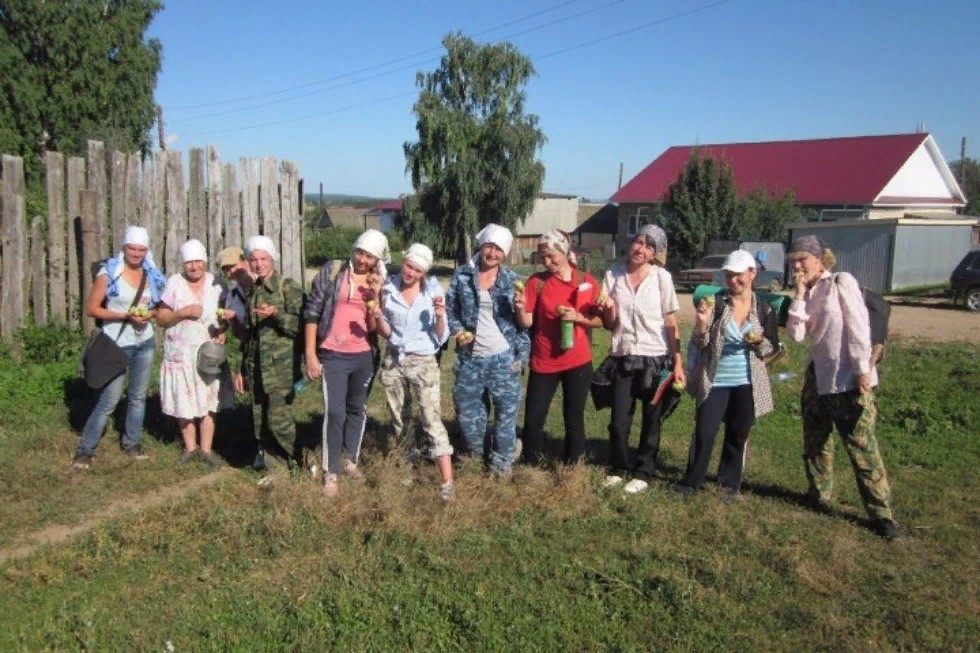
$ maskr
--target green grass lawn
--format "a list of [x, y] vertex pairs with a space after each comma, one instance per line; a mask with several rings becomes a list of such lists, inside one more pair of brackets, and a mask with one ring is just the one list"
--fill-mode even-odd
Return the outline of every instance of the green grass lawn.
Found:
[[[328, 503], [312, 479], [282, 475], [270, 488], [258, 488], [252, 471], [234, 469], [187, 496], [100, 522], [80, 536], [7, 562], [0, 573], [0, 650], [170, 650], [325, 650], [609, 650], [613, 651], [690, 650], [810, 651], [974, 650], [980, 634], [978, 582], [978, 406], [980, 346], [907, 341], [890, 346], [884, 364], [879, 434], [905, 538], [889, 545], [868, 531], [847, 458], [838, 447], [838, 498], [833, 516], [812, 514], [801, 505], [805, 482], [800, 455], [799, 376], [775, 384], [777, 412], [762, 419], [752, 433], [743, 500], [729, 506], [712, 488], [687, 501], [674, 498], [668, 485], [681, 474], [694, 422], [689, 398], [665, 424], [662, 452], [663, 479], [637, 497], [601, 489], [609, 413], [587, 409], [590, 463], [542, 470], [517, 467], [512, 483], [495, 482], [469, 466], [458, 470], [459, 497], [447, 505], [436, 500], [437, 474], [430, 466], [414, 472], [398, 458], [367, 448], [365, 485], [342, 484], [340, 498]], [[90, 399], [65, 400], [65, 391], [78, 392], [74, 362], [24, 363], [0, 356], [0, 490], [0, 550], [16, 547], [39, 528], [84, 523], [106, 505], [137, 500], [206, 474], [204, 466], [177, 467], [176, 425], [151, 410], [146, 445], [153, 459], [133, 464], [121, 456], [115, 431], [107, 433], [89, 473], [70, 472], [68, 465]], [[317, 433], [320, 404], [316, 386], [301, 394], [298, 407], [302, 432]], [[371, 430], [383, 430], [388, 420], [377, 383], [370, 402]], [[235, 418], [219, 427], [225, 453], [232, 456], [243, 425]], [[802, 371], [806, 351], [794, 346], [775, 371]], [[452, 428], [450, 353], [444, 361], [443, 409]], [[562, 433], [557, 396], [548, 423], [553, 436]], [[609, 341], [600, 333], [594, 346], [598, 363]]]

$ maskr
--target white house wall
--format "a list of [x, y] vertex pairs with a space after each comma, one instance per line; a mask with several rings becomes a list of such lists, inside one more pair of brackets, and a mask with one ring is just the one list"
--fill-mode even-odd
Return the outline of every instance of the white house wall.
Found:
[[571, 198], [536, 198], [532, 212], [527, 217], [523, 224], [519, 225], [516, 230], [516, 235], [538, 235], [557, 228], [570, 233], [575, 230], [578, 225], [578, 213], [579, 201], [577, 197]]
[[915, 151], [908, 160], [882, 190], [878, 197], [899, 198], [918, 198], [959, 199], [954, 190], [950, 188], [939, 169], [927, 145], [928, 141], [924, 141]]

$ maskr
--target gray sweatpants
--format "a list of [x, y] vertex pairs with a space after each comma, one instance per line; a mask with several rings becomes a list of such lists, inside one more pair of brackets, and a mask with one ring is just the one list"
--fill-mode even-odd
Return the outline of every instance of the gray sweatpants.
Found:
[[320, 361], [323, 369], [322, 384], [324, 403], [324, 417], [322, 435], [322, 466], [329, 473], [339, 473], [345, 458], [356, 463], [359, 456], [366, 420], [366, 400], [374, 372], [373, 353], [369, 351], [352, 354], [320, 349]]

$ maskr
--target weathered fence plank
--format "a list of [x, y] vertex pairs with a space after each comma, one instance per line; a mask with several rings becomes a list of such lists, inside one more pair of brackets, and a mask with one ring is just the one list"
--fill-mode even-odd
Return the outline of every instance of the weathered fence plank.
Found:
[[240, 158], [242, 173], [242, 192], [241, 196], [242, 210], [242, 233], [245, 240], [260, 233], [259, 224], [258, 191], [258, 176], [255, 159], [247, 158]]
[[0, 189], [3, 221], [0, 225], [0, 245], [3, 251], [2, 264], [0, 271], [0, 335], [8, 339], [14, 335], [17, 329], [23, 326], [26, 313], [25, 298], [25, 245], [24, 222], [25, 209], [23, 160], [19, 157], [3, 155], [1, 167], [3, 172], [2, 183]]
[[90, 140], [88, 144], [88, 160], [87, 164], [88, 178], [87, 189], [96, 193], [96, 217], [98, 221], [97, 228], [99, 248], [106, 255], [112, 252], [110, 241], [110, 234], [107, 228], [106, 197], [106, 160], [104, 143]]
[[127, 155], [117, 151], [113, 151], [110, 156], [111, 163], [110, 172], [110, 180], [111, 194], [109, 200], [111, 224], [111, 236], [110, 248], [106, 250], [106, 254], [117, 251], [121, 249], [128, 219], [126, 215], [125, 199], [126, 189], [126, 175]]
[[[260, 163], [260, 186], [259, 190], [260, 198], [261, 228], [263, 234], [270, 238], [280, 252], [282, 252], [279, 197], [278, 188], [278, 178], [275, 157], [262, 157]], [[282, 271], [281, 265], [283, 260], [280, 255], [280, 271]]]
[[224, 231], [224, 240], [225, 246], [235, 245], [243, 247], [244, 243], [242, 231], [242, 204], [237, 182], [236, 169], [234, 164], [228, 163], [222, 166], [222, 195]]
[[282, 245], [280, 250], [283, 254], [283, 261], [282, 274], [303, 283], [303, 265], [298, 255], [299, 245], [299, 233], [297, 220], [298, 206], [298, 199], [296, 195], [296, 165], [289, 161], [283, 161], [280, 168], [281, 218], [281, 239]]
[[208, 241], [207, 227], [208, 221], [205, 192], [206, 187], [205, 174], [205, 164], [204, 151], [200, 148], [190, 148], [188, 205], [189, 209], [189, 227], [187, 238], [196, 238], [206, 245]]
[[66, 243], [73, 242], [68, 236], [68, 223], [65, 217], [65, 157], [59, 152], [46, 152], [45, 156], [48, 233], [47, 257], [49, 264], [50, 312], [49, 316], [52, 322], [65, 323], [68, 317], [66, 306]]
[[101, 222], [98, 215], [98, 193], [91, 190], [83, 190], [79, 192], [80, 202], [80, 216], [81, 248], [79, 263], [81, 268], [82, 298], [81, 310], [83, 329], [87, 334], [94, 328], [95, 322], [93, 318], [87, 315], [84, 309], [84, 304], [92, 290], [93, 280], [90, 272], [93, 263], [104, 258], [103, 249], [99, 241]]
[[223, 216], [222, 167], [216, 148], [209, 146], [207, 150], [207, 194], [208, 222], [206, 246], [210, 257], [215, 257], [220, 250], [224, 248], [223, 223]]
[[141, 194], [141, 156], [137, 153], [131, 153], [127, 158], [125, 192], [124, 203], [125, 201], [124, 219], [127, 224], [131, 224], [145, 226], [144, 222], [138, 212]]
[[36, 324], [43, 325], [48, 323], [48, 280], [46, 272], [47, 264], [46, 245], [42, 229], [43, 217], [35, 216], [32, 221], [31, 225], [30, 244], [29, 248], [30, 294], [33, 311], [34, 320]]
[[167, 274], [172, 274], [180, 270], [179, 248], [187, 239], [187, 216], [181, 153], [176, 150], [169, 150], [167, 153], [166, 178], [167, 234], [165, 246], [164, 263]]
[[162, 266], [164, 261], [164, 245], [167, 225], [166, 214], [166, 181], [167, 155], [166, 151], [161, 150], [153, 153], [152, 170], [152, 185], [148, 182], [143, 186], [150, 198], [149, 202], [152, 219], [146, 226], [150, 237], [150, 245], [157, 263]]
[[80, 192], [85, 188], [86, 166], [86, 160], [80, 157], [69, 157], [67, 165], [67, 191], [66, 195], [68, 224], [67, 229], [68, 240], [67, 245], [68, 264], [67, 305], [68, 321], [73, 324], [81, 324], [81, 317], [82, 279], [80, 263], [81, 240], [80, 217], [81, 213], [80, 200]]

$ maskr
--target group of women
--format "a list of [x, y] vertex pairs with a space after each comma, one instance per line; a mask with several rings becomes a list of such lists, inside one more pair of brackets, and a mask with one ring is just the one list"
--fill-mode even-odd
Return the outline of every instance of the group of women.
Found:
[[[207, 250], [195, 239], [181, 247], [182, 272], [163, 282], [150, 257], [145, 229], [129, 228], [123, 251], [100, 270], [86, 308], [131, 357], [129, 407], [122, 447], [137, 457], [146, 389], [153, 352], [152, 321], [167, 329], [160, 383], [163, 411], [178, 420], [184, 443], [183, 461], [199, 456], [210, 465], [219, 464], [211, 449], [220, 379], [202, 378], [199, 351], [208, 342], [221, 343], [230, 325], [243, 337], [243, 364], [233, 386], [252, 392], [257, 449], [254, 468], [265, 468], [262, 432], [273, 436], [266, 442], [298, 466], [322, 464], [325, 495], [337, 496], [342, 478], [364, 479], [358, 465], [366, 420], [367, 397], [375, 376], [379, 374], [397, 439], [405, 440], [404, 411], [409, 394], [417, 397], [428, 452], [441, 473], [440, 497], [455, 496], [451, 444], [441, 416], [439, 352], [450, 338], [455, 341], [453, 401], [467, 453], [482, 460], [491, 474], [507, 479], [523, 443], [523, 460], [534, 466], [546, 462], [545, 420], [559, 384], [562, 388], [563, 462], [574, 463], [585, 455], [585, 406], [593, 380], [591, 330], [603, 327], [611, 331], [610, 354], [602, 366], [611, 391], [608, 472], [603, 486], [634, 495], [647, 489], [656, 472], [664, 401], [652, 401], [667, 380], [688, 390], [696, 402], [696, 421], [685, 474], [673, 487], [679, 495], [690, 495], [704, 484], [716, 433], [725, 424], [717, 481], [726, 497], [736, 497], [740, 489], [749, 432], [756, 419], [774, 408], [765, 362], [777, 342], [774, 310], [753, 292], [756, 260], [746, 251], [731, 252], [723, 266], [728, 287], [698, 303], [685, 367], [677, 318], [678, 298], [665, 264], [668, 240], [662, 228], [647, 224], [638, 231], [623, 259], [608, 270], [601, 282], [578, 266], [568, 235], [555, 229], [539, 237], [537, 254], [545, 269], [524, 282], [505, 263], [514, 239], [507, 228], [490, 223], [477, 234], [479, 249], [469, 262], [457, 268], [446, 290], [429, 273], [434, 253], [421, 242], [407, 248], [399, 272], [388, 276], [389, 246], [384, 233], [369, 229], [359, 236], [347, 261], [328, 261], [319, 271], [305, 300], [300, 285], [277, 274], [275, 245], [263, 235], [247, 241], [248, 288], [235, 284], [241, 307], [224, 309], [224, 299], [236, 297], [207, 270]], [[305, 376], [321, 380], [324, 408], [322, 460], [311, 464], [297, 440], [292, 405], [299, 341], [305, 349]], [[74, 463], [86, 467], [122, 389], [122, 376], [104, 388], [84, 431]], [[820, 428], [806, 454], [812, 495], [826, 500], [829, 429]], [[808, 331], [805, 297], [828, 273], [814, 263], [809, 282], [802, 275], [790, 319], [793, 338], [802, 339]], [[861, 486], [874, 517], [892, 524], [885, 471], [878, 457], [874, 481]], [[639, 446], [631, 459], [628, 435], [638, 403], [641, 410]], [[820, 247], [792, 250], [791, 259], [809, 264]], [[874, 379], [859, 368], [859, 392], [866, 392]], [[517, 421], [522, 395], [525, 407], [521, 444], [517, 439]], [[153, 306], [149, 319], [127, 309], [134, 305]], [[243, 271], [222, 253], [225, 274]], [[526, 390], [521, 392], [525, 365], [529, 367]]]

